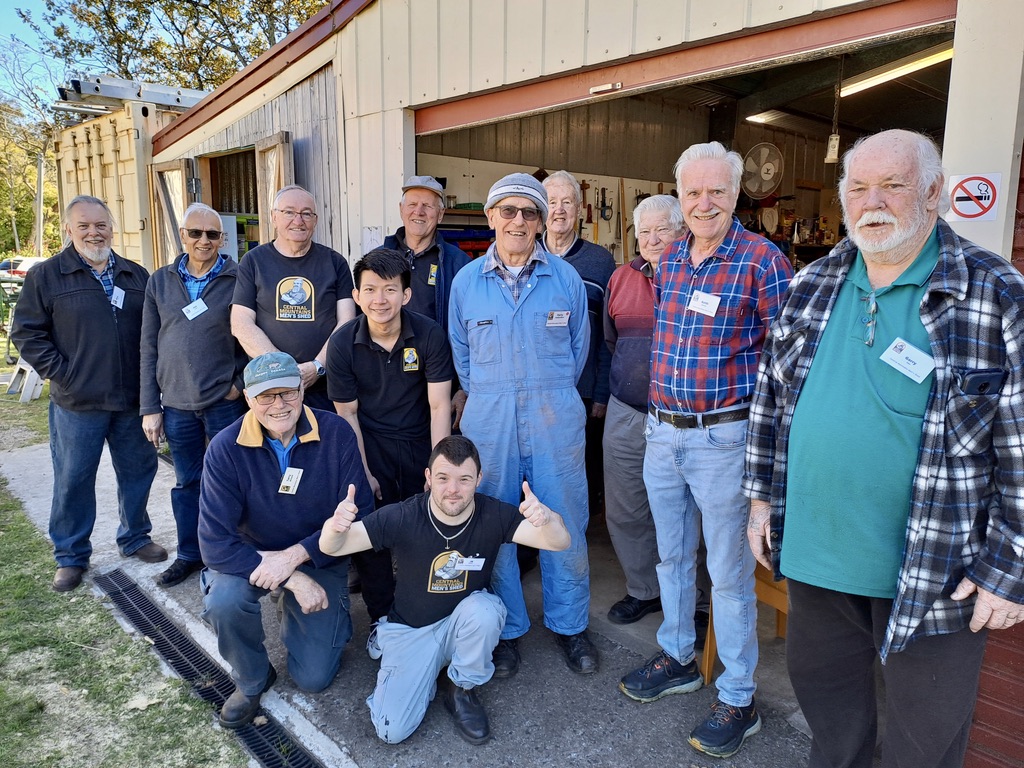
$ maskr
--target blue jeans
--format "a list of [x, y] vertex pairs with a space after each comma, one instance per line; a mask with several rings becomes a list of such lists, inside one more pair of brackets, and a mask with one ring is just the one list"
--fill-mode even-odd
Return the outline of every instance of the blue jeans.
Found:
[[[288, 652], [288, 671], [296, 685], [304, 691], [316, 693], [330, 685], [339, 670], [344, 647], [353, 634], [349, 610], [348, 579], [349, 559], [345, 558], [338, 564], [323, 569], [301, 564], [298, 569], [323, 587], [328, 596], [328, 608], [304, 615], [293, 593], [283, 588], [278, 607], [281, 625], [280, 637]], [[219, 653], [232, 666], [232, 679], [245, 695], [252, 697], [262, 692], [269, 673], [270, 663], [266, 649], [260, 601], [269, 591], [252, 585], [244, 578], [207, 569], [201, 572], [200, 585], [204, 595], [203, 619], [216, 630]]]
[[201, 561], [198, 539], [199, 498], [202, 469], [207, 444], [216, 434], [239, 418], [245, 412], [245, 401], [241, 397], [233, 401], [223, 400], [207, 408], [195, 412], [164, 407], [163, 426], [172, 457], [176, 476], [176, 485], [171, 491], [171, 505], [177, 532], [177, 559], [194, 562]]
[[51, 401], [49, 406], [50, 447], [53, 470], [53, 488], [49, 532], [54, 545], [54, 556], [59, 567], [75, 566], [87, 568], [92, 551], [90, 539], [96, 519], [96, 477], [104, 443], [108, 445], [117, 481], [119, 524], [116, 540], [120, 553], [127, 557], [149, 542], [152, 526], [147, 512], [148, 494], [157, 469], [156, 452], [143, 433], [141, 416], [136, 411], [67, 410]]
[[744, 420], [700, 428], [681, 429], [660, 422], [648, 414], [645, 430], [647, 445], [643, 472], [656, 528], [660, 563], [657, 567], [664, 617], [657, 636], [663, 650], [684, 665], [694, 658], [695, 631], [694, 627], [696, 554], [702, 523], [707, 549], [707, 567], [711, 577], [714, 630], [725, 671], [716, 681], [721, 702], [740, 707], [750, 704], [755, 690], [753, 675], [758, 659], [756, 628], [757, 616], [754, 571], [755, 561], [747, 543], [746, 530], [749, 503], [741, 491], [746, 425]]

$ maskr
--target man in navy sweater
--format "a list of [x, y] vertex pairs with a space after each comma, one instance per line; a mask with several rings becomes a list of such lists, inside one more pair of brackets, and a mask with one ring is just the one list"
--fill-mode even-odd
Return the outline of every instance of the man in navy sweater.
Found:
[[201, 576], [205, 607], [203, 618], [217, 631], [219, 652], [231, 665], [236, 689], [221, 708], [220, 725], [231, 729], [250, 723], [259, 709], [260, 697], [277, 679], [264, 646], [260, 599], [275, 590], [281, 622], [281, 638], [288, 651], [288, 669], [297, 687], [312, 693], [325, 689], [333, 680], [340, 666], [342, 652], [352, 633], [347, 582], [349, 559], [325, 556], [318, 547], [320, 528], [354, 487], [355, 503], [363, 515], [374, 508], [354, 433], [346, 421], [335, 414], [302, 406], [303, 387], [299, 364], [286, 353], [272, 352], [253, 359], [244, 370], [245, 396], [251, 411], [215, 437], [207, 450], [200, 500], [199, 546], [206, 567]]

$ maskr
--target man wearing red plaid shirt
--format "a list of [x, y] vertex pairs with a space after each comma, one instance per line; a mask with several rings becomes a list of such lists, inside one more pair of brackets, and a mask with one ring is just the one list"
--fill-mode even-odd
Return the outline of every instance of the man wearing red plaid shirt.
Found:
[[662, 650], [645, 665], [623, 677], [619, 690], [637, 701], [650, 702], [670, 694], [694, 692], [703, 685], [694, 652], [695, 564], [702, 519], [712, 591], [713, 621], [725, 672], [717, 679], [718, 699], [705, 719], [690, 733], [689, 744], [699, 751], [717, 757], [731, 756], [762, 724], [755, 708], [753, 673], [757, 663], [755, 561], [744, 541], [748, 503], [741, 489], [747, 416], [763, 342], [793, 273], [789, 262], [771, 242], [744, 229], [734, 215], [743, 173], [742, 158], [716, 142], [691, 146], [677, 160], [675, 174], [683, 216], [691, 234], [666, 249], [654, 278], [656, 308], [644, 477], [655, 523], [660, 561], [657, 570], [665, 618], [657, 635]]

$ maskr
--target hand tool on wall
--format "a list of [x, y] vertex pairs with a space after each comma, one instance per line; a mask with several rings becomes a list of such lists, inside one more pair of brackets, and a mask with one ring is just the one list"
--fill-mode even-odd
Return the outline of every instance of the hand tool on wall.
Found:
[[612, 206], [607, 201], [606, 192], [606, 188], [602, 187], [601, 190], [601, 199], [599, 211], [601, 219], [606, 221], [610, 221], [612, 217]]

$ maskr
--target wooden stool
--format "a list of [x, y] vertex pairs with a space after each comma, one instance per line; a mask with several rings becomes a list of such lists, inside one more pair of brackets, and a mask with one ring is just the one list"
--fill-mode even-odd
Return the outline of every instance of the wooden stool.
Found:
[[[786, 581], [774, 581], [773, 574], [758, 563], [755, 568], [755, 590], [758, 601], [765, 603], [776, 610], [776, 636], [785, 638], [788, 609], [788, 589]], [[700, 670], [706, 685], [710, 684], [717, 656], [717, 645], [714, 630], [712, 603], [710, 619], [700, 666]]]
[[27, 362], [19, 358], [17, 366], [8, 385], [7, 394], [21, 394], [19, 401], [25, 403], [40, 397], [44, 382], [38, 374]]

